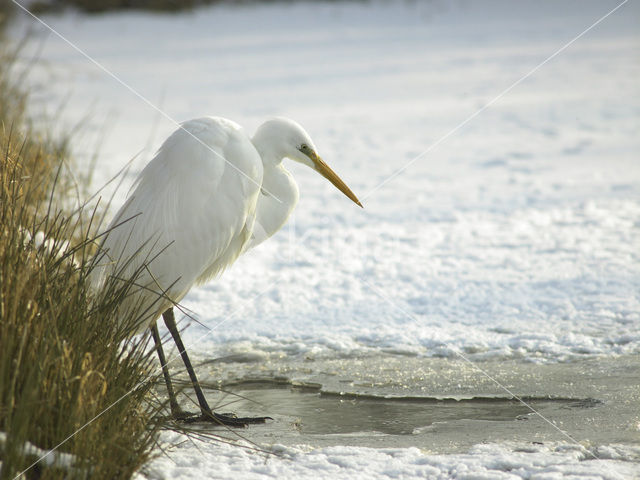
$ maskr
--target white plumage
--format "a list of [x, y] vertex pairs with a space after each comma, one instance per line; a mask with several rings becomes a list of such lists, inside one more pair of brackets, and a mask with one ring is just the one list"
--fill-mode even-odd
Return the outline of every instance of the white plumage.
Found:
[[243, 252], [267, 239], [283, 226], [298, 201], [298, 188], [290, 173], [281, 165], [284, 157], [306, 164], [327, 178], [357, 204], [361, 206], [357, 198], [317, 154], [312, 141], [301, 126], [290, 120], [279, 118], [265, 122], [251, 139], [235, 122], [217, 117], [206, 117], [184, 122], [162, 145], [155, 156], [139, 175], [126, 202], [113, 219], [102, 245], [100, 267], [96, 269], [97, 285], [101, 286], [110, 275], [127, 281], [141, 265], [146, 265], [135, 280], [136, 286], [122, 307], [144, 312], [139, 331], [153, 323], [161, 313], [181, 300], [193, 285], [201, 284], [217, 276]]
[[114, 285], [111, 280], [127, 282], [131, 287], [120, 306], [119, 315], [126, 319], [135, 314], [137, 332], [150, 328], [162, 367], [173, 416], [177, 418], [191, 417], [180, 408], [173, 388], [156, 321], [161, 314], [179, 350], [194, 387], [201, 413], [200, 419], [235, 426], [264, 422], [268, 417], [239, 418], [232, 415], [214, 413], [209, 406], [180, 336], [172, 307], [181, 300], [193, 285], [204, 283], [218, 275], [245, 251], [267, 239], [283, 226], [298, 201], [298, 186], [281, 164], [286, 157], [302, 163], [316, 170], [361, 207], [359, 200], [318, 155], [312, 141], [301, 126], [290, 120], [279, 118], [265, 122], [250, 139], [235, 122], [217, 117], [205, 117], [186, 122], [165, 141], [156, 155], [139, 175], [128, 198], [107, 229], [93, 274], [96, 289]]

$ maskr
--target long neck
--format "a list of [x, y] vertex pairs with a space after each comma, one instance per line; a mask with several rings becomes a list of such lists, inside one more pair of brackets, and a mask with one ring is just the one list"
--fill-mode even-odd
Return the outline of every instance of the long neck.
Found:
[[286, 222], [296, 205], [298, 200], [299, 194], [297, 185], [289, 172], [283, 167], [281, 162], [273, 162], [263, 158], [264, 169], [262, 187], [258, 199], [256, 210], [256, 217], [254, 225], [252, 238], [247, 246], [247, 250], [261, 243], [279, 230]]
[[270, 128], [268, 128], [268, 122], [259, 127], [251, 140], [254, 146], [262, 158], [263, 164], [265, 168], [269, 165], [280, 165], [286, 153], [282, 148], [281, 143], [274, 140], [276, 137]]

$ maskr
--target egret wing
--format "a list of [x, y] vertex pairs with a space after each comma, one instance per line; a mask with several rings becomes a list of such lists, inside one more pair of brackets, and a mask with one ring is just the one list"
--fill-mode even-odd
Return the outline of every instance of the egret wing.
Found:
[[[173, 302], [179, 302], [194, 283], [202, 282], [218, 274], [235, 260], [250, 236], [254, 221], [257, 197], [262, 180], [262, 162], [251, 141], [237, 124], [221, 118], [207, 117], [186, 122], [165, 141], [156, 155], [140, 174], [127, 201], [114, 218], [102, 246], [107, 260], [103, 265], [102, 280], [109, 274], [126, 280], [139, 271], [136, 281], [138, 288], [129, 302], [143, 303], [143, 309], [150, 312], [151, 321]], [[166, 292], [169, 299], [158, 301], [158, 292]]]

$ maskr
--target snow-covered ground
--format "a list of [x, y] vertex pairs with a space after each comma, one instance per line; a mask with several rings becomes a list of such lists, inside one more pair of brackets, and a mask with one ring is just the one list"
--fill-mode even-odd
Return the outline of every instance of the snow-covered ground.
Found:
[[[358, 209], [320, 177], [302, 167], [290, 165], [301, 189], [301, 201], [288, 226], [264, 245], [244, 256], [219, 280], [191, 292], [182, 303], [200, 319], [185, 332], [185, 342], [198, 360], [235, 353], [305, 359], [358, 356], [380, 352], [427, 357], [455, 357], [460, 353], [475, 361], [504, 359], [548, 363], [640, 353], [640, 4], [631, 0], [515, 86], [518, 81], [619, 4], [615, 1], [511, 2], [343, 2], [218, 6], [175, 15], [128, 13], [87, 17], [73, 13], [43, 18], [50, 25], [171, 118], [180, 121], [207, 114], [229, 116], [252, 132], [267, 116], [282, 115], [296, 119], [309, 131], [322, 155], [361, 199], [366, 209]], [[589, 457], [574, 445], [544, 446], [527, 453], [507, 444], [480, 445], [465, 455], [431, 456], [417, 450], [375, 450], [352, 447], [305, 451], [304, 447], [284, 449], [290, 460], [270, 459], [223, 446], [207, 445], [175, 452], [176, 466], [163, 458], [151, 466], [155, 476], [170, 478], [239, 477], [238, 468], [254, 477], [327, 477], [342, 474], [348, 478], [446, 476], [465, 478], [554, 478], [570, 474], [612, 478], [632, 476], [622, 454], [598, 455], [612, 460], [579, 462]], [[175, 124], [51, 33], [28, 80], [44, 87], [32, 100], [33, 114], [64, 108], [56, 123], [65, 129], [85, 120], [85, 133], [74, 142], [77, 154], [88, 158], [99, 148], [94, 187], [100, 186], [142, 148], [125, 183], [129, 183]], [[46, 29], [24, 16], [12, 28], [16, 37], [29, 26], [46, 37]], [[116, 206], [124, 200], [126, 185], [115, 199]]]
[[[276, 445], [273, 450], [282, 456], [276, 459], [228, 445], [212, 445], [207, 442], [197, 442], [197, 448], [189, 448], [184, 454], [162, 458], [153, 464], [147, 473], [151, 478], [174, 479], [200, 479], [209, 471], [212, 478], [240, 479], [255, 480], [267, 478], [284, 479], [402, 479], [444, 479], [451, 478], [473, 480], [552, 479], [568, 478], [573, 479], [621, 479], [638, 477], [637, 466], [616, 460], [628, 455], [629, 447], [609, 446], [597, 452], [599, 459], [595, 460], [582, 447], [562, 444], [541, 446], [537, 445], [485, 444], [476, 446], [467, 453], [451, 455], [429, 455], [416, 448], [394, 449], [375, 449], [340, 446], [318, 449], [284, 447]], [[227, 461], [220, 463], [221, 453]], [[167, 437], [175, 442], [180, 439]]]

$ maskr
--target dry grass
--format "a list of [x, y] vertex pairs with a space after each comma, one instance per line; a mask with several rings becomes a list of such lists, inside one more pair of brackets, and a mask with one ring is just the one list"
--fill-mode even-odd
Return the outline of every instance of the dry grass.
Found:
[[35, 13], [49, 12], [63, 9], [66, 7], [72, 7], [88, 13], [98, 13], [107, 11], [128, 9], [164, 12], [170, 12], [194, 8], [199, 5], [203, 5], [212, 3], [216, 3], [216, 0], [59, 0], [55, 2], [43, 1], [33, 2], [30, 6], [30, 10]]
[[161, 12], [172, 12], [192, 9], [200, 6], [216, 4], [235, 5], [247, 5], [265, 3], [294, 3], [318, 1], [327, 2], [327, 1], [344, 2], [369, 1], [367, 0], [58, 0], [52, 2], [48, 0], [37, 0], [30, 3], [29, 8], [34, 13], [60, 11], [68, 7], [77, 9], [87, 13], [98, 13], [116, 10], [141, 10]]
[[72, 469], [60, 463], [39, 461], [25, 474], [27, 478], [128, 478], [150, 458], [160, 426], [161, 403], [153, 400], [151, 389], [157, 378], [153, 368], [154, 352], [147, 347], [148, 338], [128, 340], [137, 320], [133, 317], [116, 322], [118, 305], [128, 290], [126, 284], [110, 285], [92, 302], [89, 281], [95, 244], [94, 211], [65, 212], [66, 201], [76, 188], [66, 169], [69, 163], [64, 142], [57, 144], [28, 129], [24, 111], [27, 96], [12, 84], [7, 72], [11, 57], [5, 55], [0, 61], [0, 430], [0, 478], [13, 478], [36, 462], [39, 456], [25, 447], [30, 444], [42, 449], [52, 449], [60, 444], [59, 451], [72, 454]]

